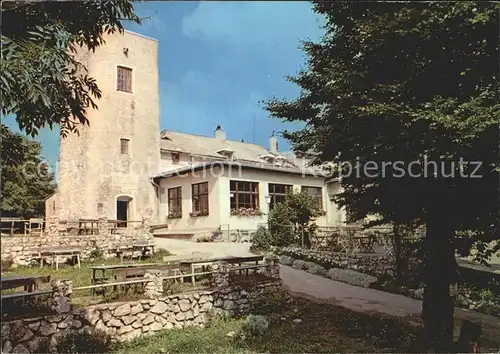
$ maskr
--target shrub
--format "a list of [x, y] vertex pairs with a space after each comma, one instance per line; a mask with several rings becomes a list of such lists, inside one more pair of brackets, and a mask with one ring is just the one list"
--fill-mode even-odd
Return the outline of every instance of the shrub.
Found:
[[310, 265], [308, 267], [308, 272], [313, 274], [318, 275], [325, 276], [327, 273], [327, 269], [320, 265], [310, 262], [309, 261]]
[[92, 249], [89, 255], [89, 258], [93, 261], [100, 261], [104, 259], [104, 252], [101, 248], [97, 247], [96, 247]]
[[314, 201], [310, 196], [305, 193], [297, 193], [290, 192], [286, 196], [284, 201], [275, 205], [269, 214], [268, 221], [268, 231], [263, 228], [259, 228], [252, 242], [252, 250], [268, 250], [272, 247], [282, 247], [301, 244], [310, 245], [309, 238], [310, 233], [314, 232], [315, 226], [314, 221], [316, 214]]
[[94, 331], [90, 333], [86, 332], [70, 332], [59, 341], [56, 346], [56, 353], [106, 353], [112, 352], [112, 344], [111, 337], [102, 331]]
[[214, 240], [211, 236], [205, 235], [206, 236], [202, 236], [196, 239], [198, 240], [195, 240], [199, 243], [208, 242], [213, 242]]
[[159, 261], [163, 261], [163, 257], [170, 256], [173, 254], [167, 250], [163, 249], [159, 248], [161, 249], [156, 250], [154, 254], [151, 258], [152, 261], [156, 261], [155, 260]]
[[243, 328], [245, 333], [251, 336], [257, 337], [264, 335], [268, 328], [269, 324], [265, 316], [261, 315], [249, 315], [246, 319]]
[[292, 266], [294, 268], [301, 270], [307, 270], [308, 268], [308, 262], [301, 260], [294, 260]]
[[10, 269], [14, 263], [13, 258], [10, 256], [8, 256], [1, 259], [1, 272], [5, 271]]
[[291, 266], [293, 264], [294, 260], [292, 257], [285, 255], [281, 255], [279, 258], [280, 265], [281, 264]]
[[251, 251], [268, 251], [273, 245], [274, 241], [270, 232], [263, 226], [259, 226], [255, 233], [255, 234], [252, 240]]
[[372, 276], [361, 273], [349, 269], [345, 269], [331, 268], [327, 274], [330, 279], [346, 283], [352, 285], [357, 286], [368, 287], [373, 283], [377, 282], [377, 278]]

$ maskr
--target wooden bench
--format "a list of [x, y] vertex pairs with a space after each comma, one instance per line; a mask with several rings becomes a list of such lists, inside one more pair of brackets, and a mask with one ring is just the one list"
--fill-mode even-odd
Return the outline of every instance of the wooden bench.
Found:
[[[21, 217], [2, 217], [4, 218], [0, 218], [0, 231], [9, 231], [9, 235], [11, 236], [13, 235], [15, 230], [19, 230], [19, 228], [15, 228], [15, 223], [20, 223], [24, 221]], [[8, 227], [3, 226], [3, 224], [10, 224], [10, 226]]]
[[29, 292], [25, 292], [6, 294], [2, 294], [0, 297], [2, 301], [8, 299], [18, 298], [22, 297], [35, 296], [52, 294], [54, 290], [47, 290], [41, 289], [43, 290], [38, 289], [40, 290], [36, 290]]
[[10, 289], [14, 289], [19, 287], [23, 287], [26, 292], [32, 292], [38, 288], [41, 283], [46, 283], [50, 282], [50, 275], [35, 275], [31, 276], [23, 276], [1, 277], [0, 280], [0, 290]]
[[254, 270], [254, 273], [258, 273], [257, 272], [261, 267], [257, 265], [252, 264], [250, 265], [245, 265], [232, 267], [228, 268], [229, 273], [230, 272], [234, 272], [238, 271], [240, 275], [242, 271], [245, 271], [247, 276], [249, 274], [249, 270]]

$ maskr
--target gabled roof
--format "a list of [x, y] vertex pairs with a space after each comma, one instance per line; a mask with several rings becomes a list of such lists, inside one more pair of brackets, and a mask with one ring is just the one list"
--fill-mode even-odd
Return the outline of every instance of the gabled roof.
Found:
[[[212, 166], [214, 159], [225, 165], [229, 165], [240, 166], [244, 168], [261, 169], [279, 172], [308, 175], [326, 178], [325, 171], [321, 166], [309, 166], [310, 159], [303, 157], [298, 157], [293, 152], [273, 153], [263, 147], [253, 143], [230, 140], [200, 135], [165, 130], [161, 132], [160, 147], [161, 151], [168, 151], [184, 153], [200, 157], [207, 158], [208, 162], [197, 165], [193, 165], [179, 168], [180, 169], [165, 171], [157, 174], [153, 177], [167, 177], [179, 173], [183, 174], [196, 169], [200, 169]], [[233, 160], [227, 160], [223, 153], [225, 151], [232, 151]], [[278, 167], [274, 162], [279, 162]]]
[[231, 140], [222, 140], [217, 138], [206, 136], [164, 130], [161, 133], [160, 149], [168, 151], [182, 152], [194, 155], [218, 158], [224, 158], [218, 151], [232, 151], [235, 160], [259, 163], [263, 162], [262, 157], [268, 155], [280, 156], [279, 152], [272, 154], [265, 148], [256, 144]]

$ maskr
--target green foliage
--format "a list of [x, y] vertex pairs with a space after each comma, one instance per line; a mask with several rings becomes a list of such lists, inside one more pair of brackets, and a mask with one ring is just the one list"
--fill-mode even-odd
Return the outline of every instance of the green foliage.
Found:
[[112, 348], [112, 342], [110, 336], [103, 332], [97, 330], [90, 333], [86, 332], [70, 332], [59, 341], [56, 346], [56, 353], [69, 353], [73, 354], [88, 353], [109, 353]]
[[306, 192], [294, 193], [291, 190], [286, 196], [283, 202], [275, 204], [268, 217], [268, 229], [262, 226], [258, 228], [252, 240], [251, 249], [255, 251], [266, 251], [273, 247], [282, 247], [294, 244], [309, 244], [309, 233], [314, 232], [316, 226], [314, 221], [318, 214], [314, 200]]
[[14, 263], [13, 257], [9, 255], [10, 256], [2, 257], [1, 260], [1, 272], [7, 271], [10, 270], [10, 269]]
[[89, 255], [89, 258], [94, 262], [102, 261], [104, 258], [104, 250], [99, 247], [96, 247], [92, 249]]
[[[342, 179], [343, 192], [335, 197], [336, 202], [349, 208], [354, 218], [360, 220], [368, 214], [382, 214], [386, 221], [426, 223], [434, 212], [454, 230], [477, 229], [479, 238], [491, 233], [498, 217], [498, 126], [500, 116], [500, 105], [496, 97], [499, 87], [497, 58], [498, 50], [498, 3], [461, 2], [451, 5], [437, 2], [419, 3], [397, 3], [321, 2], [313, 2], [316, 12], [327, 17], [326, 34], [320, 43], [306, 42], [304, 47], [309, 59], [307, 68], [288, 80], [302, 87], [302, 95], [296, 100], [270, 100], [266, 107], [274, 117], [289, 121], [302, 121], [307, 124], [304, 129], [284, 134], [292, 143], [296, 151], [319, 151], [316, 163], [337, 161], [332, 173], [347, 172], [345, 161], [354, 166], [358, 163], [362, 170], [368, 161], [374, 161], [380, 167], [383, 162], [403, 161], [407, 167], [410, 162], [424, 160], [448, 163], [446, 173], [450, 171], [451, 161], [482, 161], [479, 172], [484, 178], [460, 178], [458, 162], [454, 167], [456, 178], [433, 178], [393, 177], [394, 169], [389, 166], [384, 177], [380, 172], [376, 177], [352, 174]], [[475, 167], [469, 163], [463, 170], [470, 175]]]
[[252, 243], [249, 249], [253, 252], [266, 251], [270, 249], [273, 245], [275, 243], [276, 243], [271, 233], [263, 226], [259, 226], [254, 235], [252, 239]]
[[173, 255], [170, 251], [161, 248], [154, 251], [156, 252], [150, 257], [150, 261], [163, 261], [163, 257], [171, 256]]
[[85, 0], [73, 2], [2, 2], [2, 71], [0, 75], [2, 86], [2, 96], [0, 100], [3, 115], [15, 114], [20, 128], [30, 135], [35, 136], [39, 128], [48, 125], [60, 124], [63, 135], [70, 131], [75, 131], [78, 123], [88, 123], [85, 112], [88, 107], [97, 108], [95, 100], [102, 96], [95, 80], [87, 75], [87, 70], [75, 55], [78, 47], [93, 50], [104, 43], [103, 35], [123, 30], [122, 20], [129, 20], [140, 23], [140, 19], [136, 16], [131, 0], [113, 0], [102, 2]]
[[245, 320], [244, 327], [243, 325], [243, 330], [245, 334], [253, 337], [259, 337], [263, 336], [266, 332], [269, 326], [269, 323], [264, 315], [248, 315]]
[[268, 223], [269, 228], [274, 240], [273, 246], [287, 246], [293, 244], [309, 244], [309, 233], [314, 232], [316, 225], [314, 221], [318, 214], [315, 202], [313, 198], [304, 192], [297, 193], [289, 192], [282, 203], [276, 204], [269, 214]]
[[[348, 208], [353, 219], [360, 220], [369, 214], [383, 215], [383, 222], [426, 224], [425, 263], [424, 321], [437, 350], [448, 350], [451, 339], [453, 310], [448, 289], [456, 270], [453, 248], [458, 247], [466, 254], [477, 240], [498, 242], [499, 178], [498, 144], [500, 115], [498, 65], [498, 24], [500, 4], [493, 2], [389, 2], [383, 3], [314, 1], [314, 10], [326, 18], [326, 33], [320, 43], [306, 42], [303, 47], [308, 56], [308, 67], [289, 80], [301, 87], [301, 95], [295, 100], [272, 99], [265, 105], [272, 116], [287, 121], [302, 121], [306, 126], [299, 131], [283, 133], [297, 152], [318, 152], [315, 163], [332, 162], [332, 177], [342, 174], [342, 192], [334, 197], [337, 203]], [[455, 231], [472, 230], [475, 235], [458, 244], [452, 240]], [[422, 169], [412, 174], [427, 171], [427, 176], [414, 177], [407, 172], [414, 162], [421, 162]], [[350, 165], [368, 173], [347, 173]], [[397, 166], [404, 166], [402, 176]], [[459, 164], [460, 160], [475, 163]], [[470, 178], [473, 173], [482, 178]]]
[[55, 192], [55, 185], [53, 181], [53, 173], [49, 172], [47, 164], [42, 161], [40, 143], [29, 139], [18, 133], [14, 133], [3, 124], [0, 129], [2, 161], [0, 181], [1, 185], [0, 187], [2, 199], [0, 205], [0, 209], [3, 215], [7, 215], [20, 216], [25, 218], [34, 217], [40, 217], [44, 215], [45, 207], [45, 199]]

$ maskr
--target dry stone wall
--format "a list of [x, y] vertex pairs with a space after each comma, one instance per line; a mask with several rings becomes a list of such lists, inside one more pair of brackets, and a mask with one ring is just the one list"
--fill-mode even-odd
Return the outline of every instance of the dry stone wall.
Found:
[[[121, 245], [131, 245], [138, 241], [154, 242], [153, 234], [150, 231], [149, 222], [146, 218], [138, 228], [126, 228], [119, 230], [116, 234], [111, 234], [107, 228], [102, 226], [107, 224], [107, 219], [102, 219], [99, 223], [100, 233], [95, 235], [70, 235], [66, 232], [60, 233], [58, 223], [52, 219], [48, 231], [40, 236], [15, 236], [17, 237], [5, 236], [1, 236], [1, 256], [2, 260], [11, 259], [14, 264], [21, 265], [27, 265], [35, 258], [34, 255], [40, 249], [45, 249], [57, 247], [78, 247], [82, 249], [82, 259], [88, 258], [92, 250], [99, 248], [104, 252], [104, 256], [116, 256], [116, 248]], [[75, 222], [76, 228], [79, 222]]]
[[155, 299], [146, 299], [126, 302], [103, 304], [73, 310], [68, 313], [29, 319], [22, 319], [9, 322], [5, 321], [1, 323], [2, 353], [34, 353], [38, 351], [42, 343], [46, 343], [53, 348], [61, 338], [71, 332], [91, 332], [96, 330], [108, 334], [116, 341], [125, 341], [142, 336], [151, 335], [161, 330], [194, 326], [204, 327], [210, 317], [216, 314], [241, 315], [248, 313], [251, 308], [252, 300], [269, 292], [276, 292], [281, 286], [279, 279], [270, 279], [269, 281], [257, 283], [252, 289], [245, 290], [236, 285], [210, 290], [159, 297]]

